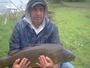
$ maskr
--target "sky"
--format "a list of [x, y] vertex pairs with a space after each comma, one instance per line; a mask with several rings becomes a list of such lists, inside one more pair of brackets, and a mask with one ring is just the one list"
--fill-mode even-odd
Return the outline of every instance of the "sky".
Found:
[[24, 10], [28, 1], [29, 0], [0, 0], [0, 14], [5, 13], [8, 11], [7, 5], [9, 7], [15, 7], [20, 9], [21, 11], [21, 9]]

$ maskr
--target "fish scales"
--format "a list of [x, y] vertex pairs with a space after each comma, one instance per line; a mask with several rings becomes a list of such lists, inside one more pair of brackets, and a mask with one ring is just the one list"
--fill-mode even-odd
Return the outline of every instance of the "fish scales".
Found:
[[76, 57], [71, 51], [64, 48], [60, 45], [58, 44], [38, 44], [33, 47], [28, 47], [23, 49], [16, 53], [11, 56], [9, 56], [3, 59], [0, 59], [0, 68], [2, 67], [3, 68], [7, 66], [11, 66], [14, 62], [17, 58], [18, 60], [18, 58], [23, 59], [24, 57], [29, 59], [30, 62], [31, 60], [31, 64], [29, 64], [33, 67], [39, 67], [34, 63], [39, 62], [38, 58], [40, 55], [44, 55], [47, 56], [52, 59], [52, 60], [55, 64], [59, 63], [70, 62], [68, 61], [73, 61]]

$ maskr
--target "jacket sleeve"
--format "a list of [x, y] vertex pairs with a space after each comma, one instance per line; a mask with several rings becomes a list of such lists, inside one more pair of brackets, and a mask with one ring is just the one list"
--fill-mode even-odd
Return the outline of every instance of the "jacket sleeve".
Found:
[[11, 54], [16, 52], [20, 50], [20, 32], [19, 25], [17, 23], [13, 30], [13, 32], [10, 38], [9, 43], [10, 49], [8, 54]]
[[53, 36], [51, 41], [56, 44], [58, 44], [63, 45], [60, 39], [57, 26], [55, 26], [55, 28], [53, 32]]

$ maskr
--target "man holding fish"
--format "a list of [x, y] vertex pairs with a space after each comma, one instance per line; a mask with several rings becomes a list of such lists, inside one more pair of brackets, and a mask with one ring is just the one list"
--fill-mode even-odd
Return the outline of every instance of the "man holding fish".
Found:
[[[28, 1], [27, 6], [25, 12], [25, 17], [22, 18], [21, 21], [18, 22], [15, 27], [11, 36], [9, 43], [10, 45], [9, 56], [15, 53], [16, 52], [20, 51], [20, 50], [29, 46], [33, 47], [31, 46], [34, 44], [46, 44], [44, 43], [58, 44], [62, 45], [62, 43], [59, 38], [59, 35], [57, 27], [49, 18], [48, 20], [47, 13], [47, 5], [45, 1], [46, 0], [29, 0], [29, 3]], [[42, 55], [39, 57], [38, 58], [40, 62], [37, 62], [36, 65], [37, 65], [41, 68], [51, 68], [56, 67], [54, 66], [58, 64], [54, 64], [52, 60], [49, 57]], [[28, 60], [27, 58], [23, 58], [20, 63], [20, 59], [17, 59], [14, 63], [12, 68], [30, 68], [32, 67], [28, 65], [33, 62], [29, 61]], [[59, 66], [59, 68], [76, 68], [68, 62], [66, 63], [64, 63]]]

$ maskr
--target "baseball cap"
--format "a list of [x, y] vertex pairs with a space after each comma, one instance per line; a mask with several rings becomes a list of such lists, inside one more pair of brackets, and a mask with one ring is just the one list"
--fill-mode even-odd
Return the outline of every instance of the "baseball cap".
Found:
[[36, 2], [32, 4], [31, 7], [31, 8], [38, 4], [41, 4], [45, 6], [45, 4], [41, 2]]

